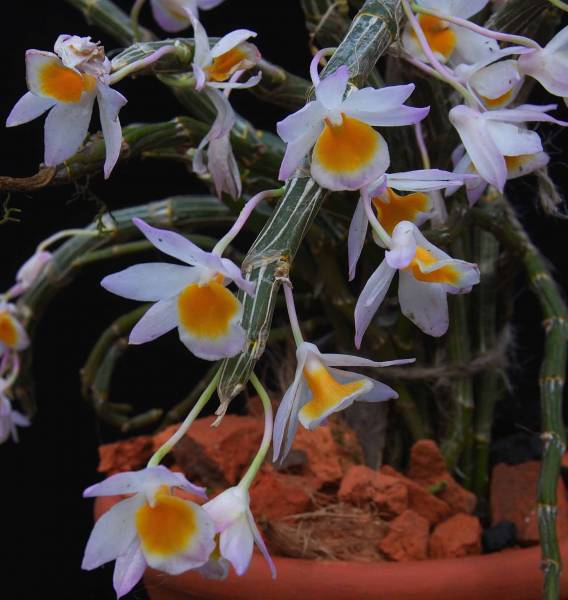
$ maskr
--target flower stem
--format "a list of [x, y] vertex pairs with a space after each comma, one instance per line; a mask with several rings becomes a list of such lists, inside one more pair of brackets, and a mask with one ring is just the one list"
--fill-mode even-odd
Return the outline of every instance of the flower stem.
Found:
[[119, 69], [110, 75], [109, 80], [109, 85], [113, 85], [130, 75], [134, 73], [145, 69], [166, 55], [177, 52], [178, 48], [174, 45], [170, 45], [161, 47], [150, 55], [146, 57], [133, 62], [124, 67]]
[[139, 16], [142, 8], [146, 0], [136, 0], [131, 10], [130, 15], [131, 22], [133, 34], [133, 39], [137, 42], [141, 40], [139, 25]]
[[563, 0], [548, 0], [550, 3], [561, 10], [568, 12], [568, 5], [567, 3], [562, 1]]
[[192, 409], [177, 430], [154, 454], [150, 459], [147, 465], [148, 467], [157, 466], [165, 456], [177, 443], [186, 433], [193, 422], [199, 415], [215, 391], [220, 377], [220, 370], [218, 370], [207, 387], [203, 392]]
[[212, 253], [221, 256], [226, 249], [238, 234], [246, 223], [252, 213], [260, 203], [262, 200], [269, 198], [277, 198], [283, 195], [284, 189], [283, 187], [275, 189], [264, 191], [257, 194], [248, 200], [241, 211], [230, 230], [219, 241], [212, 250]]
[[371, 203], [371, 199], [366, 195], [363, 199], [364, 209], [370, 224], [372, 228], [378, 236], [388, 250], [391, 246], [391, 237], [382, 226], [379, 221], [376, 217], [372, 209]]
[[65, 238], [78, 236], [91, 237], [97, 237], [101, 236], [101, 232], [97, 230], [81, 229], [70, 229], [59, 231], [43, 241], [37, 246], [36, 253], [39, 253], [47, 250], [49, 246]]
[[[413, 3], [411, 8], [417, 12], [438, 18], [468, 29], [486, 37], [496, 40], [529, 47], [537, 49], [541, 49], [540, 45], [532, 39], [522, 36], [504, 33], [485, 28], [470, 21], [459, 17], [443, 14], [437, 11], [426, 8]], [[554, 4], [557, 0], [548, 0]]]
[[254, 372], [251, 375], [250, 380], [258, 394], [263, 406], [265, 419], [264, 434], [258, 451], [250, 466], [238, 485], [248, 491], [253, 481], [265, 458], [271, 442], [272, 438], [273, 418], [271, 401], [267, 393]]
[[451, 86], [469, 102], [474, 104], [478, 103], [477, 99], [456, 79], [448, 68], [441, 64], [430, 47], [426, 37], [412, 9], [408, 0], [402, 0], [402, 5], [405, 13], [415, 33], [422, 50], [434, 68], [445, 82]]
[[295, 342], [297, 346], [301, 345], [304, 341], [301, 331], [293, 297], [292, 287], [291, 283], [288, 281], [284, 283], [283, 288], [291, 327]]

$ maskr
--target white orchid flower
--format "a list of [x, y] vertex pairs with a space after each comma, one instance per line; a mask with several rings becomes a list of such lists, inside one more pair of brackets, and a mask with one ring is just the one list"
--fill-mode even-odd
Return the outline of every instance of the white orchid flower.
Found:
[[[419, 14], [418, 21], [430, 47], [439, 61], [456, 65], [463, 63], [470, 64], [486, 59], [499, 49], [498, 43], [492, 39], [470, 30], [437, 17], [424, 14]], [[449, 16], [468, 19], [482, 10], [489, 0], [415, 0], [418, 6]], [[407, 23], [403, 33], [402, 39], [405, 49], [413, 56], [422, 60], [428, 60], [424, 54], [411, 24]]]
[[133, 219], [134, 223], [157, 249], [187, 264], [149, 263], [136, 265], [104, 278], [101, 283], [104, 288], [116, 294], [130, 299], [156, 302], [132, 329], [129, 340], [131, 344], [140, 344], [153, 340], [177, 327], [181, 341], [197, 356], [206, 360], [215, 360], [236, 355], [241, 351], [245, 341], [245, 332], [241, 325], [242, 305], [225, 286], [232, 281], [240, 288], [252, 295], [254, 291], [254, 284], [244, 279], [239, 269], [233, 262], [214, 253], [205, 252], [183, 236], [177, 233], [152, 227], [140, 219]]
[[[230, 142], [230, 133], [235, 122], [235, 116], [227, 96], [231, 89], [252, 87], [260, 81], [260, 73], [251, 77], [245, 82], [241, 83], [237, 81], [242, 74], [257, 64], [260, 59], [260, 54], [257, 48], [246, 40], [256, 36], [255, 32], [244, 29], [236, 30], [224, 36], [211, 48], [206, 31], [198, 20], [192, 16], [195, 43], [193, 69], [196, 81], [196, 89], [204, 92], [212, 103], [217, 113], [216, 118], [210, 130], [197, 147], [193, 161], [193, 170], [199, 174], [210, 173], [218, 195], [224, 191], [235, 198], [241, 195], [241, 180], [237, 164], [233, 154]], [[203, 155], [206, 147], [208, 147], [206, 168]], [[226, 89], [225, 94], [220, 91]]]
[[[471, 207], [479, 200], [489, 184], [485, 180], [478, 175], [477, 171], [464, 147], [460, 144], [452, 154], [452, 159], [454, 163], [454, 172], [459, 176], [466, 176], [470, 175], [465, 182], [467, 197]], [[515, 179], [529, 174], [547, 165], [550, 159], [549, 155], [546, 152], [543, 151], [532, 154], [528, 154], [516, 156], [504, 156], [507, 171], [506, 180]], [[459, 186], [449, 186], [446, 191], [446, 196], [450, 196], [456, 192]]]
[[197, 504], [174, 495], [171, 489], [177, 487], [205, 498], [204, 489], [190, 483], [182, 474], [171, 472], [165, 466], [146, 467], [140, 471], [119, 473], [84, 490], [84, 497], [108, 496], [134, 494], [128, 498], [117, 503], [96, 522], [87, 544], [82, 564], [82, 569], [91, 570], [116, 559], [113, 581], [115, 590], [119, 598], [129, 592], [141, 578], [147, 566], [174, 575], [200, 567], [207, 563], [215, 547], [215, 526], [207, 512]]
[[250, 499], [249, 494], [245, 486], [238, 485], [227, 489], [204, 505], [204, 509], [214, 521], [216, 532], [220, 534], [219, 543], [220, 556], [231, 563], [238, 576], [243, 575], [247, 570], [251, 561], [254, 542], [257, 546], [267, 561], [273, 578], [276, 578], [276, 569], [260, 533], [256, 525], [250, 509]]
[[14, 442], [18, 442], [18, 436], [17, 427], [27, 427], [31, 425], [30, 420], [25, 416], [12, 408], [12, 404], [6, 392], [12, 384], [5, 379], [0, 377], [0, 444], [4, 443], [11, 437]]
[[396, 225], [392, 235], [391, 249], [385, 253], [385, 258], [367, 282], [357, 302], [355, 309], [355, 344], [359, 349], [364, 334], [385, 297], [395, 273], [399, 271], [399, 283], [398, 294], [401, 312], [425, 333], [437, 337], [445, 334], [449, 325], [447, 293], [456, 294], [468, 293], [473, 285], [479, 283], [479, 270], [477, 265], [453, 258], [429, 242], [412, 222], [402, 221]]
[[189, 27], [191, 23], [190, 13], [197, 18], [199, 10], [209, 10], [221, 4], [225, 0], [150, 0], [152, 11], [154, 18], [161, 28], [172, 33], [176, 33]]
[[415, 359], [405, 359], [382, 362], [377, 362], [355, 356], [338, 354], [322, 354], [314, 343], [302, 342], [296, 349], [297, 365], [294, 380], [285, 393], [275, 416], [273, 443], [275, 461], [283, 459], [289, 452], [299, 423], [311, 430], [321, 424], [332, 414], [348, 407], [355, 401], [378, 402], [397, 398], [398, 394], [387, 385], [363, 375], [333, 367], [360, 367], [373, 368], [412, 363]]
[[127, 101], [120, 93], [109, 87], [110, 62], [104, 55], [104, 49], [98, 44], [92, 43], [89, 37], [83, 38], [76, 36], [62, 35], [56, 40], [55, 53], [32, 49], [26, 52], [26, 64], [28, 92], [16, 103], [5, 124], [10, 127], [27, 123], [49, 110], [45, 125], [45, 156], [44, 161], [47, 166], [56, 166], [71, 157], [80, 147], [87, 135], [95, 98], [98, 102], [100, 118], [106, 149], [106, 157], [104, 165], [104, 174], [107, 179], [119, 157], [122, 137], [118, 113]]
[[519, 69], [522, 74], [532, 77], [538, 81], [547, 91], [556, 96], [564, 97], [568, 97], [568, 27], [563, 27], [548, 43], [543, 49], [536, 49], [531, 52], [524, 55], [519, 58]]
[[389, 166], [390, 160], [387, 142], [373, 126], [397, 126], [418, 123], [428, 114], [430, 108], [414, 108], [403, 104], [415, 89], [414, 84], [391, 86], [380, 89], [369, 88], [353, 89], [344, 100], [348, 85], [349, 69], [342, 64], [335, 72], [321, 80], [316, 72], [320, 53], [314, 57], [310, 71], [315, 89], [316, 99], [277, 124], [278, 135], [288, 144], [278, 177], [282, 180], [288, 179], [301, 164], [312, 147], [311, 175], [322, 187], [332, 190], [356, 190], [381, 176]]
[[533, 105], [521, 105], [515, 108], [488, 111], [483, 113], [460, 104], [449, 111], [449, 119], [456, 129], [467, 152], [479, 176], [502, 192], [508, 175], [506, 157], [518, 157], [537, 154], [543, 151], [542, 142], [537, 132], [526, 129], [522, 124], [531, 121], [551, 122], [564, 127], [568, 124], [547, 114], [547, 111], [555, 109], [556, 105], [537, 106]]
[[[464, 181], [464, 176], [437, 169], [426, 169], [413, 171], [386, 174], [361, 190], [361, 196], [351, 221], [348, 238], [348, 252], [349, 274], [350, 281], [354, 278], [357, 263], [362, 251], [368, 227], [368, 220], [363, 201], [365, 197], [370, 198], [376, 212], [378, 220], [389, 235], [393, 232], [396, 225], [402, 221], [409, 221], [419, 226], [429, 219], [432, 213], [433, 203], [430, 193], [451, 186], [461, 186]], [[384, 247], [383, 241], [373, 232], [373, 236], [377, 244]], [[400, 196], [396, 191], [411, 192]]]
[[0, 357], [8, 350], [21, 351], [26, 349], [29, 345], [29, 337], [25, 329], [16, 316], [17, 312], [15, 304], [3, 302], [0, 305]]

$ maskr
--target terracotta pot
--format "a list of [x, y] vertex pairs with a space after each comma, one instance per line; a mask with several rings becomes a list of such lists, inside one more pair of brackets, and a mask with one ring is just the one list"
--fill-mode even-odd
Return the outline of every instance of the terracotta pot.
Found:
[[[144, 576], [144, 583], [151, 600], [253, 600], [258, 597], [264, 600], [305, 600], [311, 598], [323, 598], [333, 600], [540, 600], [542, 592], [542, 573], [540, 569], [540, 547], [515, 549], [482, 556], [397, 563], [391, 562], [371, 563], [306, 560], [274, 557], [278, 575], [277, 580], [272, 580], [264, 559], [255, 553], [247, 574], [239, 578], [232, 572], [224, 582], [207, 580], [197, 573], [190, 571], [178, 576], [171, 576], [149, 569]], [[120, 497], [96, 498], [95, 513], [96, 519], [118, 501]], [[562, 573], [561, 600], [568, 600], [568, 568]], [[568, 564], [568, 539], [561, 542], [563, 561]]]

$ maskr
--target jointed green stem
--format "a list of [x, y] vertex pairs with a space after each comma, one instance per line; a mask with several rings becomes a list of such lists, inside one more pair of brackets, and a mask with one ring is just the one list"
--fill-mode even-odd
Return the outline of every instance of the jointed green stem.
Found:
[[524, 266], [529, 283], [541, 306], [545, 336], [544, 356], [541, 368], [539, 382], [540, 386], [543, 452], [538, 488], [538, 517], [544, 579], [544, 600], [557, 600], [560, 596], [560, 573], [562, 566], [556, 529], [557, 513], [557, 487], [562, 457], [566, 449], [566, 437], [562, 414], [563, 390], [565, 381], [568, 337], [568, 309], [544, 258], [530, 240], [514, 212], [503, 198], [484, 209], [474, 209], [473, 215], [479, 225], [493, 232], [504, 245], [518, 255]]

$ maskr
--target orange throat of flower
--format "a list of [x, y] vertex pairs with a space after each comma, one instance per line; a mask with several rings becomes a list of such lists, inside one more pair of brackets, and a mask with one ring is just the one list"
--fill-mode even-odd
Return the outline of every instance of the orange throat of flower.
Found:
[[81, 74], [74, 70], [66, 67], [54, 60], [47, 63], [41, 67], [38, 76], [40, 84], [40, 89], [43, 94], [63, 103], [76, 103], [80, 101], [82, 93], [85, 91], [90, 93], [94, 91], [96, 84], [96, 80], [92, 75], [86, 74]]
[[425, 272], [420, 267], [430, 267], [438, 262], [435, 256], [429, 251], [421, 246], [417, 246], [415, 255], [409, 266], [405, 270], [410, 271], [417, 280], [429, 283], [441, 283], [456, 286], [458, 285], [460, 275], [458, 270], [452, 266], [447, 264], [440, 267], [440, 268]]
[[370, 383], [364, 378], [346, 383], [340, 383], [334, 378], [326, 366], [316, 359], [307, 362], [303, 372], [304, 377], [311, 392], [311, 400], [300, 410], [300, 417], [304, 424], [320, 419], [348, 399], [360, 395], [369, 389]]
[[314, 156], [325, 169], [334, 173], [351, 173], [359, 171], [371, 163], [379, 148], [380, 142], [380, 137], [374, 129], [365, 123], [354, 118], [349, 117], [342, 113], [342, 120], [341, 124], [335, 124], [326, 118], [324, 129], [317, 140], [314, 150]]
[[12, 316], [6, 311], [2, 311], [0, 314], [0, 342], [9, 348], [12, 348], [16, 346], [18, 342], [18, 332]]
[[391, 235], [395, 227], [399, 222], [404, 221], [416, 222], [418, 214], [426, 212], [430, 209], [430, 200], [427, 194], [420, 192], [411, 193], [403, 196], [399, 195], [390, 188], [385, 191], [386, 198], [386, 202], [380, 197], [376, 197], [372, 199], [373, 204], [377, 212], [378, 219], [388, 233]]
[[223, 277], [217, 276], [203, 284], [193, 283], [183, 289], [178, 298], [178, 311], [180, 323], [188, 333], [194, 337], [214, 339], [223, 337], [229, 333], [231, 325], [239, 310], [239, 303], [235, 296], [221, 284]]
[[[444, 57], [445, 61], [449, 58], [454, 50], [457, 42], [457, 37], [455, 32], [449, 28], [449, 24], [445, 21], [437, 17], [421, 14], [418, 18], [419, 23], [423, 31], [430, 48], [436, 53]], [[418, 39], [413, 30], [411, 34], [414, 39]]]
[[192, 505], [186, 501], [171, 494], [167, 486], [161, 486], [155, 494], [154, 507], [146, 503], [137, 510], [135, 516], [135, 525], [142, 545], [145, 551], [153, 555], [165, 558], [174, 556], [187, 548], [198, 529], [196, 516]]

